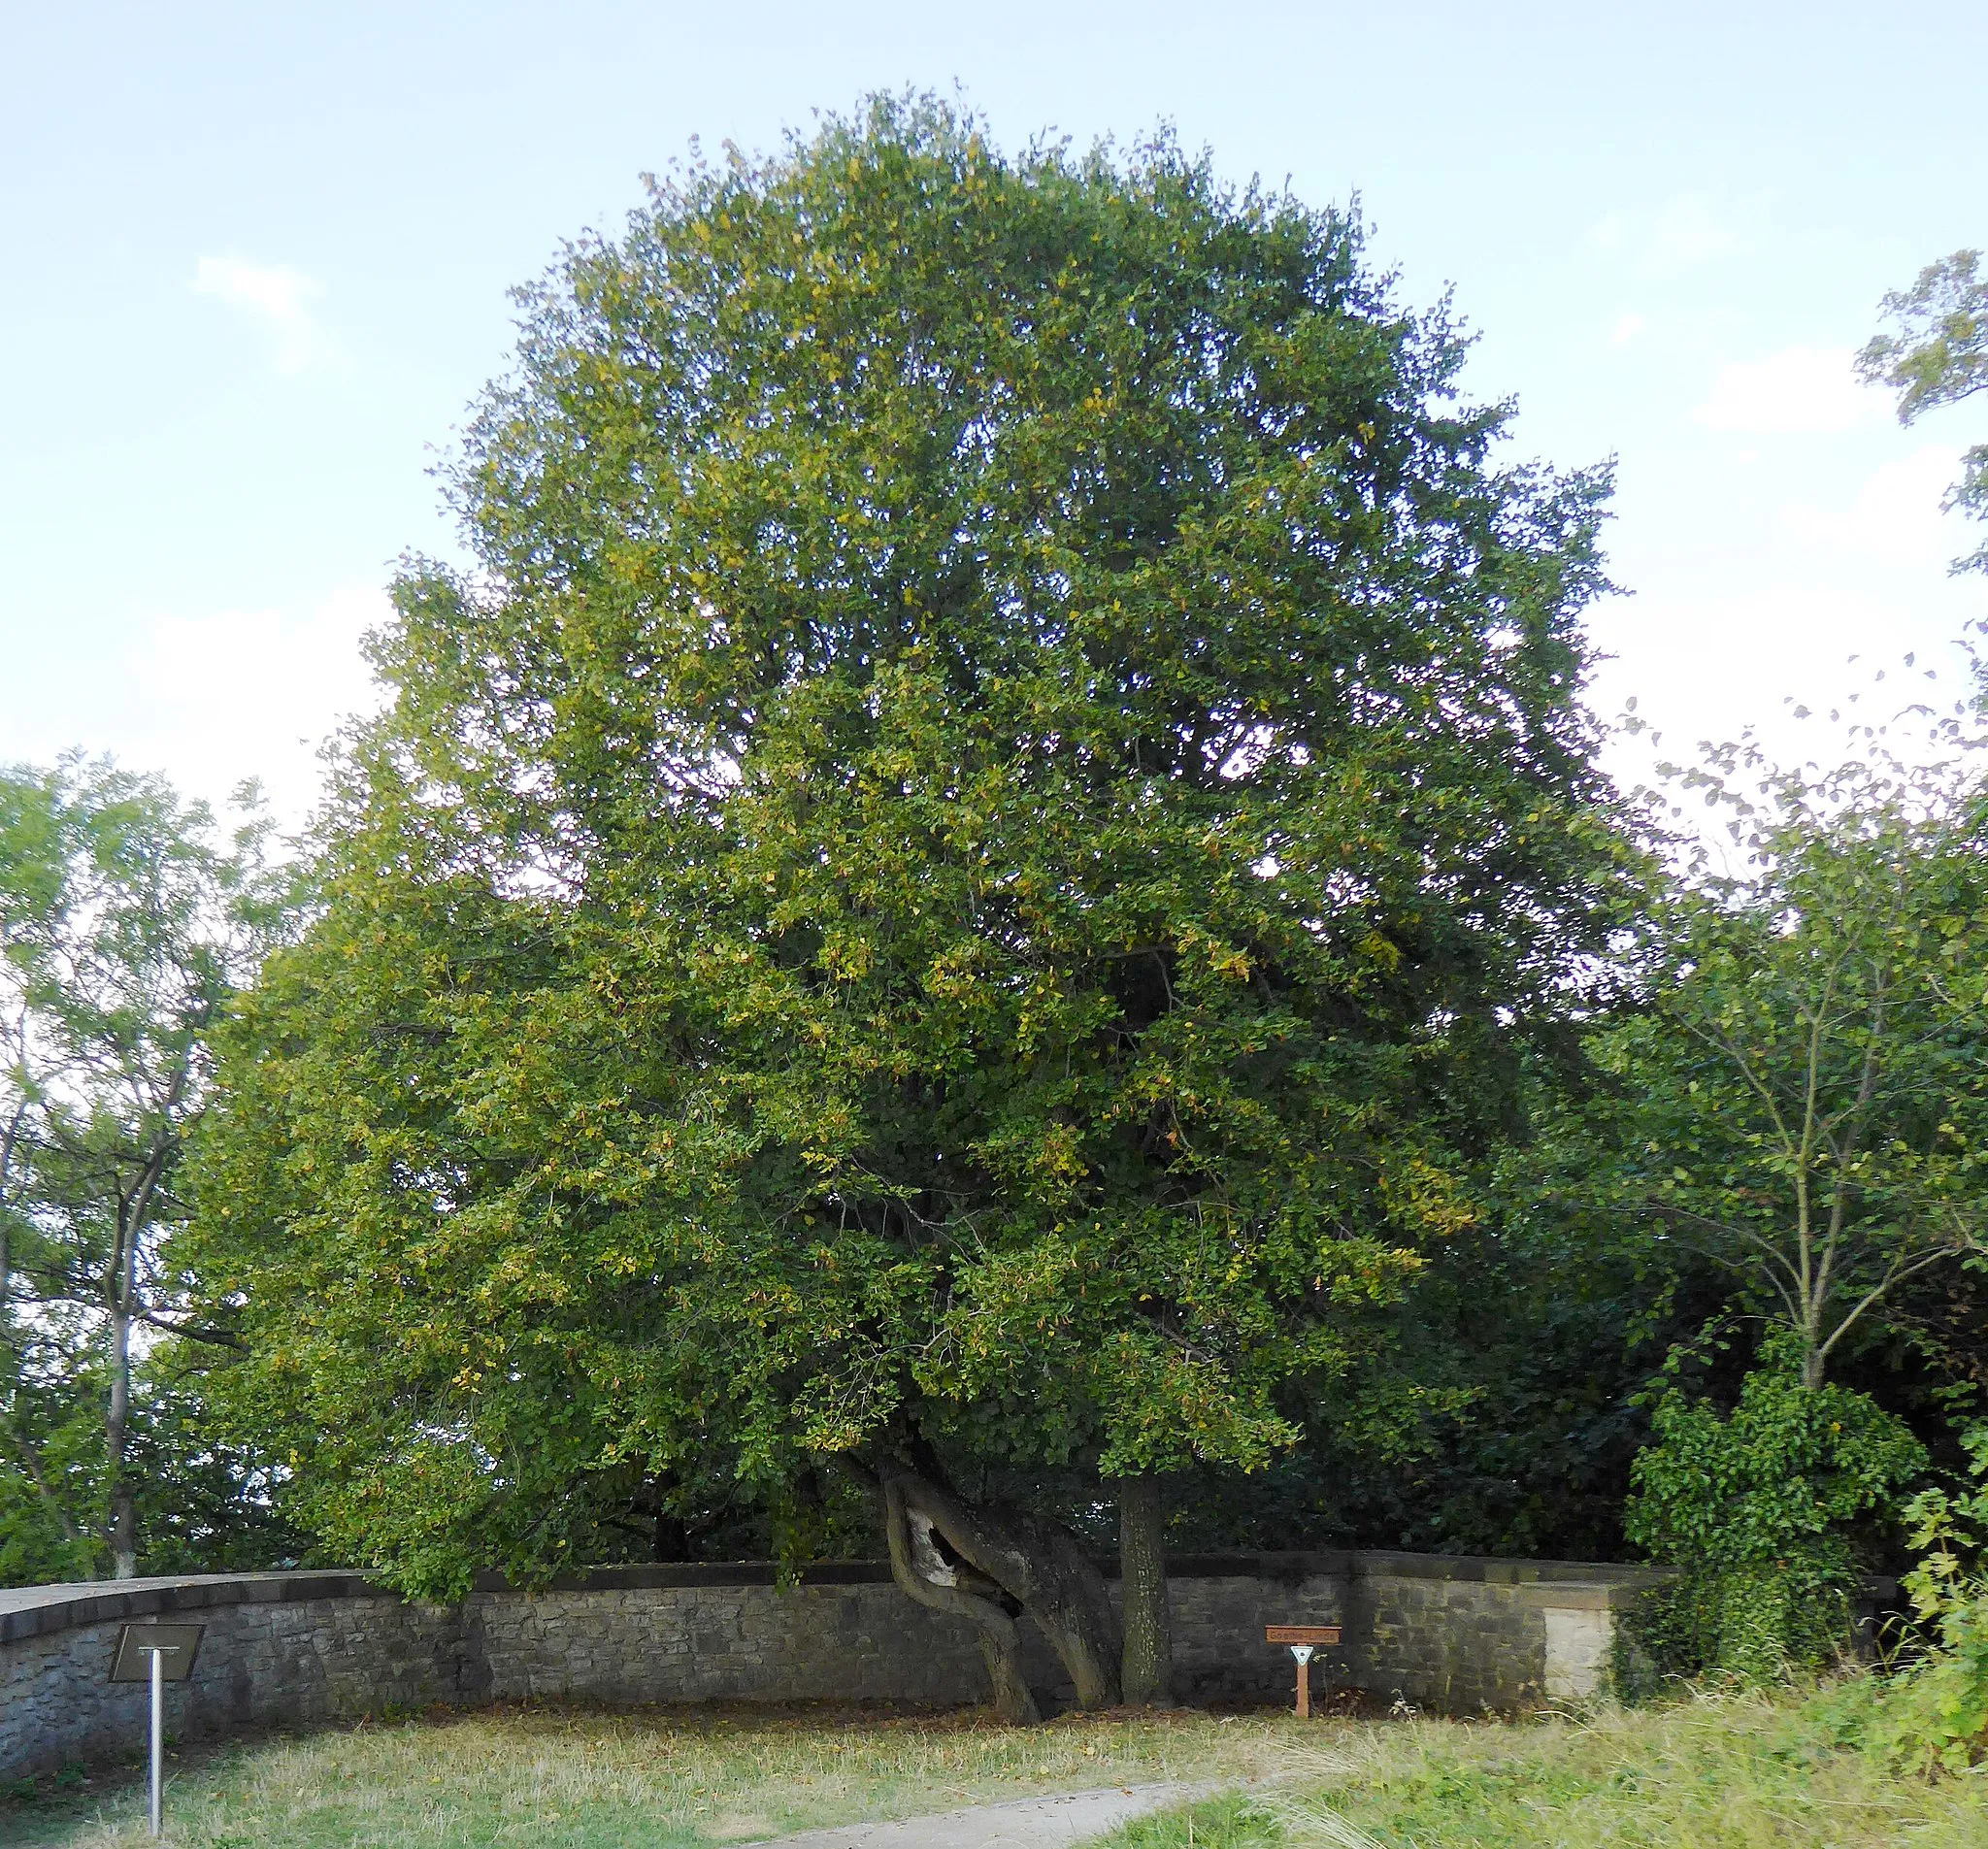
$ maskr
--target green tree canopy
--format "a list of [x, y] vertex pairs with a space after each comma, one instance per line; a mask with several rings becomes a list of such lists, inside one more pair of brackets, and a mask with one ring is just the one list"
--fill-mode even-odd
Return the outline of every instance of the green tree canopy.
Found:
[[976, 1466], [1050, 1462], [1134, 1478], [1197, 1460], [1250, 1470], [1294, 1438], [1293, 1407], [1344, 1366], [1431, 1240], [1472, 1225], [1468, 1164], [1510, 1129], [1518, 1054], [1567, 1017], [1615, 851], [1579, 689], [1578, 612], [1595, 592], [1603, 477], [1494, 464], [1509, 411], [1458, 399], [1465, 345], [1444, 311], [1410, 314], [1363, 261], [1357, 221], [1276, 195], [1231, 192], [1165, 140], [1119, 158], [1039, 147], [1008, 159], [944, 107], [883, 101], [760, 164], [738, 158], [657, 183], [622, 238], [581, 240], [524, 303], [517, 371], [483, 401], [451, 481], [477, 569], [410, 563], [377, 654], [396, 705], [357, 744], [328, 841], [328, 912], [248, 1004], [226, 1078], [235, 1107], [210, 1154], [207, 1276], [256, 1356], [242, 1391], [293, 1437], [310, 1516], [340, 1545], [414, 1585], [448, 1585], [486, 1562], [541, 1572], [662, 1511], [703, 1508], [717, 1475], [765, 1486], [794, 1525], [825, 1462], [878, 1488], [908, 1591], [963, 1601], [993, 1637], [1017, 1601], [1044, 1619], [1086, 1695], [1107, 1692], [1094, 1590], [1040, 1521], [977, 1504]]

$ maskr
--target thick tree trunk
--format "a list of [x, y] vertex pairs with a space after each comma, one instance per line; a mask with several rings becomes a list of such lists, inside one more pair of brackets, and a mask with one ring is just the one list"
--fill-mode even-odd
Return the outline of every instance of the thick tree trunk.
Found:
[[1064, 1525], [1033, 1513], [1008, 1510], [976, 1510], [989, 1550], [989, 1572], [1021, 1602], [1051, 1643], [1074, 1684], [1078, 1708], [1086, 1711], [1119, 1704], [1118, 1634], [1103, 1575]]
[[1174, 1700], [1170, 1600], [1164, 1553], [1164, 1498], [1161, 1478], [1148, 1474], [1118, 1479], [1123, 1637], [1122, 1681], [1123, 1699], [1128, 1704], [1171, 1706]]
[[924, 1479], [886, 1465], [879, 1472], [884, 1500], [884, 1526], [894, 1580], [911, 1599], [929, 1608], [965, 1618], [974, 1625], [989, 1678], [992, 1701], [997, 1717], [1012, 1725], [1034, 1724], [1042, 1714], [1022, 1675], [1019, 1634], [1012, 1616], [994, 1601], [960, 1584], [958, 1574], [939, 1555], [931, 1540], [933, 1519], [923, 1505]]

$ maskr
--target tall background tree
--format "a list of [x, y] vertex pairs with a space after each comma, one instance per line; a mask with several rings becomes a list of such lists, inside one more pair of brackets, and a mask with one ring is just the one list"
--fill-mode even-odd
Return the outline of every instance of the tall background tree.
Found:
[[1580, 1118], [1568, 1176], [1672, 1246], [1711, 1260], [1735, 1279], [1733, 1305], [1783, 1327], [1801, 1385], [1819, 1389], [1834, 1358], [1871, 1333], [1922, 1276], [1955, 1280], [1988, 1237], [1988, 1010], [1980, 974], [1988, 960], [1988, 796], [1971, 765], [1911, 767], [1862, 758], [1826, 774], [1778, 772], [1734, 747], [1685, 779], [1740, 812], [1732, 830], [1738, 872], [1725, 872], [1703, 843], [1675, 892], [1644, 923], [1646, 1005], [1611, 1026], [1595, 1041], [1596, 1064], [1612, 1081]]
[[[1044, 1625], [1084, 1700], [1165, 1698], [1164, 1482], [1181, 1471], [1254, 1472], [1290, 1446], [1437, 1245], [1480, 1228], [1475, 1184], [1525, 1119], [1523, 1066], [1556, 1058], [1606, 931], [1619, 847], [1578, 692], [1605, 478], [1496, 463], [1509, 410], [1459, 400], [1465, 344], [1443, 311], [1410, 314], [1363, 262], [1356, 221], [1258, 191], [1236, 194], [1164, 140], [1119, 159], [1037, 147], [1011, 160], [943, 106], [883, 100], [782, 152], [661, 182], [620, 240], [580, 241], [526, 305], [516, 374], [484, 402], [451, 480], [477, 570], [410, 562], [378, 657], [397, 701], [351, 756], [327, 845], [325, 915], [245, 1006], [224, 1078], [231, 1106], [208, 1149], [197, 1264], [252, 1362], [232, 1378], [241, 1417], [295, 1447], [301, 1508], [332, 1544], [415, 1587], [642, 1548], [754, 1499], [792, 1549], [816, 1545], [851, 1494], [871, 1498], [905, 1590], [974, 1620], [1005, 1710], [1030, 1712], [1011, 1634], [1019, 1610]], [[1121, 1516], [1126, 1636], [1058, 1508], [1003, 1499], [1050, 1472]]]
[[163, 1251], [165, 1236], [183, 1216], [180, 1172], [187, 1139], [208, 1102], [208, 1039], [229, 995], [251, 975], [286, 916], [281, 886], [264, 866], [265, 828], [252, 822], [222, 842], [204, 807], [181, 803], [163, 781], [71, 758], [52, 771], [0, 770], [0, 1561], [9, 1579], [135, 1573], [149, 1538], [141, 1533], [141, 1508], [159, 1514], [158, 1554], [172, 1558], [175, 1535], [219, 1562], [228, 1552], [215, 1531], [233, 1495], [230, 1457], [189, 1424], [184, 1344], [222, 1339], [188, 1312]]
[[1900, 1495], [1912, 1478], [1956, 1446], [1945, 1416], [1971, 1397], [1980, 1332], [1963, 1329], [1988, 1233], [1988, 862], [1976, 707], [1965, 701], [1930, 726], [1931, 761], [1893, 759], [1876, 726], [1854, 728], [1847, 759], [1832, 771], [1775, 769], [1749, 743], [1711, 750], [1689, 772], [1668, 766], [1678, 795], [1704, 796], [1714, 828], [1672, 842], [1673, 871], [1617, 950], [1635, 977], [1624, 1005], [1593, 1022], [1588, 1041], [1597, 1083], [1555, 1100], [1554, 1122], [1512, 1169], [1551, 1215], [1584, 1232], [1587, 1249], [1636, 1272], [1636, 1321], [1671, 1347], [1661, 1371], [1623, 1398], [1648, 1414], [1651, 1441], [1631, 1463], [1623, 1537], [1679, 1570], [1668, 1592], [1645, 1599], [1634, 1623], [1648, 1658], [1667, 1674], [1721, 1669], [1756, 1678], [1821, 1663], [1847, 1643], [1860, 1576], [1901, 1566]]

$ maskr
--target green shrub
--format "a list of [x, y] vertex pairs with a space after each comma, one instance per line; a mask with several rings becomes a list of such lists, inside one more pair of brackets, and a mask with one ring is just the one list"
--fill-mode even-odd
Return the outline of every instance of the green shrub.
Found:
[[1798, 1555], [1769, 1565], [1687, 1570], [1674, 1582], [1643, 1592], [1623, 1626], [1626, 1650], [1618, 1654], [1614, 1681], [1623, 1699], [1640, 1700], [1655, 1693], [1665, 1679], [1718, 1670], [1755, 1683], [1782, 1680], [1792, 1668], [1828, 1663], [1850, 1634], [1854, 1613], [1849, 1583], [1853, 1575], [1837, 1557], [1803, 1558]]
[[1988, 1753], [1988, 1589], [1979, 1589], [1974, 1597], [1946, 1614], [1939, 1627], [1938, 1645], [1891, 1680], [1874, 1720], [1874, 1736], [1890, 1758], [1925, 1770], [1962, 1770], [1979, 1764]]
[[1848, 1641], [1859, 1566], [1848, 1533], [1850, 1524], [1889, 1504], [1898, 1489], [1925, 1468], [1925, 1452], [1905, 1426], [1862, 1394], [1839, 1386], [1804, 1387], [1787, 1341], [1771, 1341], [1731, 1415], [1673, 1392], [1656, 1408], [1653, 1442], [1636, 1461], [1624, 1527], [1631, 1540], [1679, 1570], [1676, 1580], [1644, 1596], [1624, 1629], [1655, 1675], [1693, 1675], [1713, 1669], [1755, 1681], [1778, 1680], [1794, 1667], [1821, 1666]]
[[1977, 1603], [1985, 1593], [1981, 1554], [1982, 1535], [1988, 1532], [1988, 1426], [1978, 1424], [1962, 1431], [1960, 1442], [1968, 1457], [1968, 1474], [1973, 1481], [1953, 1492], [1937, 1485], [1923, 1489], [1904, 1508], [1908, 1543], [1921, 1556], [1919, 1564], [1903, 1581], [1921, 1624], [1938, 1625]]
[[1923, 1632], [1917, 1639], [1908, 1639], [1897, 1674], [1872, 1700], [1865, 1719], [1871, 1739], [1890, 1758], [1927, 1771], [1967, 1769], [1988, 1757], [1988, 1575], [1983, 1572], [1982, 1540], [1988, 1534], [1988, 1426], [1975, 1426], [1962, 1435], [1971, 1483], [1956, 1491], [1931, 1487], [1911, 1499], [1905, 1511], [1910, 1544], [1922, 1555], [1918, 1566], [1904, 1581]]

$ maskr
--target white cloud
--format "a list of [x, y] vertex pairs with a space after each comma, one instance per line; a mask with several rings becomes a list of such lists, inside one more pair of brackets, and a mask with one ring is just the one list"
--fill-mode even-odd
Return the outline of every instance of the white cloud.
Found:
[[1689, 195], [1673, 199], [1659, 212], [1641, 257], [1644, 271], [1657, 275], [1671, 275], [1744, 249], [1745, 242], [1706, 199]]
[[1855, 379], [1850, 348], [1796, 346], [1754, 361], [1729, 363], [1721, 369], [1708, 397], [1693, 411], [1694, 420], [1711, 430], [1760, 435], [1837, 433], [1880, 420], [1886, 412], [1882, 400]]
[[1629, 256], [1637, 273], [1649, 280], [1662, 280], [1747, 248], [1747, 242], [1715, 205], [1701, 194], [1676, 195], [1654, 211], [1608, 213], [1590, 233], [1592, 245], [1605, 252]]
[[1618, 347], [1627, 346], [1644, 330], [1646, 323], [1642, 315], [1633, 312], [1625, 312], [1617, 317], [1611, 329], [1609, 338], [1611, 346]]
[[1827, 510], [1802, 504], [1782, 510], [1782, 525], [1793, 538], [1821, 552], [1850, 553], [1887, 565], [1939, 570], [1960, 546], [1955, 521], [1942, 513], [1940, 502], [1960, 469], [1959, 451], [1944, 445], [1929, 445], [1883, 464], [1866, 479], [1847, 508]]
[[253, 264], [235, 257], [200, 257], [192, 288], [258, 318], [273, 338], [273, 360], [280, 373], [296, 374], [339, 358], [336, 345], [313, 314], [310, 304], [325, 293], [321, 282], [289, 267]]
[[127, 708], [115, 723], [116, 757], [131, 768], [163, 770], [182, 790], [218, 801], [244, 778], [261, 781], [275, 812], [286, 826], [300, 823], [320, 796], [322, 780], [317, 747], [351, 714], [377, 710], [383, 697], [359, 650], [360, 638], [389, 613], [385, 596], [377, 589], [356, 587], [333, 594], [311, 608], [157, 617], [119, 668]]
[[1600, 666], [1589, 699], [1596, 713], [1611, 719], [1634, 695], [1640, 714], [1663, 737], [1615, 738], [1604, 755], [1614, 775], [1628, 785], [1652, 780], [1657, 761], [1694, 762], [1700, 740], [1734, 741], [1750, 726], [1773, 761], [1837, 763], [1853, 751], [1844, 728], [1851, 723], [1886, 726], [1890, 747], [1906, 758], [1946, 753], [1926, 739], [1927, 722], [1904, 710], [1921, 700], [1944, 711], [1971, 686], [1944, 579], [1933, 579], [1934, 596], [1902, 575], [1848, 570], [1761, 582], [1744, 590], [1722, 592], [1677, 582], [1602, 606], [1592, 622], [1596, 643], [1611, 657]]

